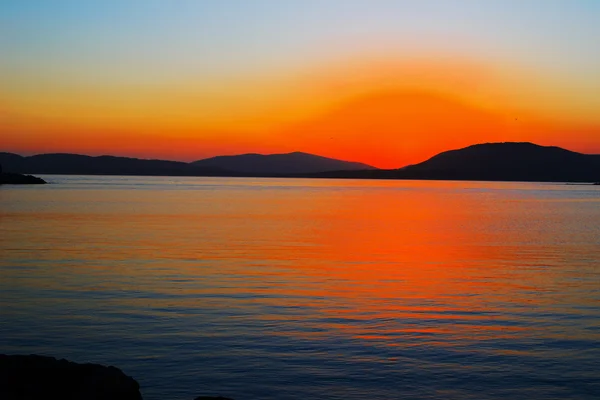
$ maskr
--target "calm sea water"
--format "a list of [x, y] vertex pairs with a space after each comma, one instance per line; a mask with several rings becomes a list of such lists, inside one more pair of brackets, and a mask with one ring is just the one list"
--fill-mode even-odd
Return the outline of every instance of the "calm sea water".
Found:
[[230, 396], [237, 400], [286, 399], [600, 399], [600, 187], [518, 183], [262, 179], [46, 176], [51, 186], [0, 187], [0, 352], [18, 354], [38, 353], [83, 362], [114, 364], [140, 382], [145, 400], [190, 400], [201, 394]]

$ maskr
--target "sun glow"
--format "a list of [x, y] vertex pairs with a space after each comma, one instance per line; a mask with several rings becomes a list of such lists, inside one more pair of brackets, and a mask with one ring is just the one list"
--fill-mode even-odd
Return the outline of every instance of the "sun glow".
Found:
[[[464, 4], [452, 9], [441, 3], [439, 10], [411, 3], [363, 5], [353, 2], [339, 19], [340, 10], [337, 6], [308, 4], [292, 10], [269, 3], [229, 10], [228, 6], [187, 5], [180, 10], [167, 7], [162, 11], [173, 19], [155, 16], [160, 8], [125, 7], [122, 14], [111, 14], [114, 30], [107, 29], [108, 15], [99, 3], [94, 14], [73, 5], [64, 10], [7, 8], [7, 15], [24, 24], [7, 24], [15, 42], [5, 43], [6, 55], [0, 62], [0, 129], [3, 150], [21, 153], [70, 152], [191, 160], [222, 154], [303, 151], [390, 168], [418, 162], [443, 150], [488, 141], [528, 141], [590, 153], [600, 153], [600, 59], [594, 49], [597, 25], [583, 5], [564, 5], [557, 15], [555, 9], [539, 10], [523, 5], [515, 15], [493, 4], [475, 8]], [[547, 22], [564, 15], [581, 16], [569, 32]], [[44, 20], [34, 38], [26, 28]], [[532, 24], [550, 36], [532, 36]], [[204, 20], [211, 15], [225, 24]]]

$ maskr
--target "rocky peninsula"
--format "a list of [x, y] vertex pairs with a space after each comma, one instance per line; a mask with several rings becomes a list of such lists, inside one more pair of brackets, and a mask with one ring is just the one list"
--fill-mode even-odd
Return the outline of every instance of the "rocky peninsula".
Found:
[[0, 164], [0, 185], [5, 184], [46, 184], [47, 182], [40, 178], [30, 175], [15, 173], [4, 172]]
[[47, 182], [41, 178], [30, 175], [19, 174], [15, 173], [0, 173], [0, 185], [7, 184], [46, 184]]

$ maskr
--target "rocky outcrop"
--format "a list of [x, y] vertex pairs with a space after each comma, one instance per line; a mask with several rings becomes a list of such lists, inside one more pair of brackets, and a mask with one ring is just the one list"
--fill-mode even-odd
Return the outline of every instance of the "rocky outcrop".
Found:
[[0, 355], [0, 399], [7, 400], [29, 400], [52, 399], [77, 400], [141, 400], [142, 398], [137, 382], [117, 368], [95, 364], [80, 364], [61, 359], [35, 355]]
[[215, 397], [209, 396], [200, 396], [193, 400], [233, 400], [231, 399], [219, 396]]
[[219, 396], [215, 397], [211, 396], [200, 396], [193, 400], [233, 400], [228, 398]]
[[[139, 384], [131, 377], [127, 376], [119, 369], [115, 367], [96, 364], [80, 364], [62, 359], [36, 355], [6, 355], [0, 354], [0, 400], [36, 400], [47, 399], [74, 400], [142, 400]], [[199, 396], [194, 400], [233, 400], [220, 396]]]
[[40, 178], [30, 175], [26, 175], [14, 173], [0, 173], [0, 185], [5, 184], [43, 184], [48, 183]]

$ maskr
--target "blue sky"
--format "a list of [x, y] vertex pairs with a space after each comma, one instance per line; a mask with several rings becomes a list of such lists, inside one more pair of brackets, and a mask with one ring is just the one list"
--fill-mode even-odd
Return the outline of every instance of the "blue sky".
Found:
[[519, 62], [562, 73], [591, 74], [600, 67], [600, 1], [529, 0], [515, 1], [432, 0], [414, 1], [371, 0], [358, 1], [273, 0], [237, 1], [226, 0], [212, 1], [31, 1], [4, 1], [0, 7], [1, 13], [3, 64], [43, 69], [48, 66], [58, 70], [91, 69], [91, 65], [98, 64], [117, 74], [139, 73], [139, 69], [167, 75], [200, 71], [207, 73], [284, 68], [316, 60], [376, 52], [392, 53], [437, 51], [472, 54], [501, 62]]

